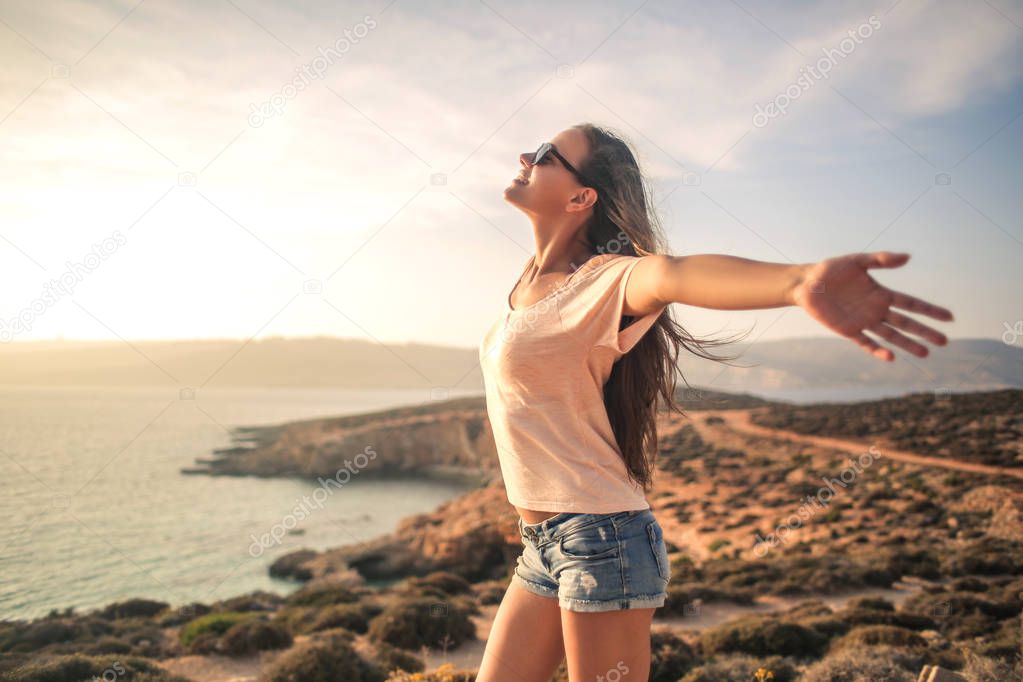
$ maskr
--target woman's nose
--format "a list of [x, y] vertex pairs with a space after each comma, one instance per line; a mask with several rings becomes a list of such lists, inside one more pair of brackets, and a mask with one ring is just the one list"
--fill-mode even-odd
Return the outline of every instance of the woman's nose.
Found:
[[521, 165], [526, 168], [530, 167], [533, 156], [533, 153], [521, 153], [519, 157]]

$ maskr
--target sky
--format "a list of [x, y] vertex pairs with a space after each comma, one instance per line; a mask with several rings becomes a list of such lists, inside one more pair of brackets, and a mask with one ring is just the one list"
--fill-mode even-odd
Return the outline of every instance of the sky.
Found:
[[[1000, 338], [1008, 326], [1023, 328], [1023, 193], [1020, 188], [1023, 153], [1023, 2], [898, 0], [879, 2], [499, 2], [495, 0], [274, 3], [252, 0], [0, 3], [0, 332], [0, 340], [252, 338], [324, 335], [474, 347], [495, 318], [533, 248], [531, 223], [502, 197], [518, 166], [518, 155], [583, 120], [614, 128], [635, 146], [674, 255], [719, 253], [775, 262], [808, 262], [864, 250], [907, 251], [912, 257], [901, 269], [871, 271], [881, 283], [953, 310], [955, 323], [931, 322], [951, 338]], [[698, 336], [752, 330], [751, 340], [829, 335], [801, 310], [715, 311], [676, 304], [675, 319]]]

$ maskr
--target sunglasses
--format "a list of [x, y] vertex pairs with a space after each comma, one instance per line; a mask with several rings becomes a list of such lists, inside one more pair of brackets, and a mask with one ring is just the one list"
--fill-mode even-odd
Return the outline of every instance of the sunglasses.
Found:
[[531, 165], [540, 165], [549, 153], [558, 159], [569, 171], [573, 173], [582, 184], [590, 187], [597, 188], [597, 185], [588, 179], [560, 154], [552, 143], [548, 142], [544, 142], [539, 147], [532, 157]]

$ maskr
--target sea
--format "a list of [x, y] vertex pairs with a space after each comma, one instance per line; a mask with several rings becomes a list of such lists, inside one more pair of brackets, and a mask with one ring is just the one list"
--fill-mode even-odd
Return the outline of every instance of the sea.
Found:
[[[298, 588], [297, 583], [271, 578], [267, 569], [276, 558], [300, 548], [323, 549], [362, 542], [394, 530], [402, 517], [430, 511], [474, 486], [464, 481], [413, 478], [378, 481], [352, 478], [339, 487], [296, 478], [231, 477], [181, 474], [181, 469], [194, 466], [196, 458], [210, 457], [214, 449], [232, 445], [231, 427], [276, 424], [299, 419], [352, 414], [426, 403], [437, 397], [424, 390], [355, 390], [331, 388], [201, 389], [190, 395], [168, 388], [4, 386], [0, 394], [0, 620], [31, 619], [72, 607], [79, 613], [129, 598], [157, 599], [176, 606], [193, 602], [209, 603], [260, 589], [284, 595]], [[481, 395], [479, 391], [449, 391], [445, 399]]]

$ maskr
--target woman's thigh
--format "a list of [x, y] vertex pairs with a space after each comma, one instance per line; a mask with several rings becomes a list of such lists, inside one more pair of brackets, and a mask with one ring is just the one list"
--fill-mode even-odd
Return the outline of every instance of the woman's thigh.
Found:
[[513, 580], [507, 589], [491, 627], [476, 682], [549, 682], [565, 656], [562, 634], [561, 615], [557, 597], [542, 597], [523, 588]]
[[655, 608], [634, 608], [614, 611], [592, 612], [580, 612], [561, 609], [561, 624], [570, 680], [602, 680], [608, 682], [648, 680], [651, 662], [651, 626]]
[[650, 510], [609, 515], [606, 519], [572, 524], [567, 522], [555, 532], [557, 540], [550, 548], [550, 573], [558, 582], [559, 605], [562, 609], [562, 629], [570, 680], [602, 680], [606, 682], [649, 679], [651, 651], [651, 625], [655, 610], [665, 602], [670, 569], [662, 530]]

